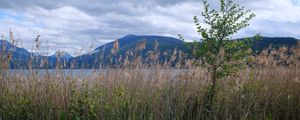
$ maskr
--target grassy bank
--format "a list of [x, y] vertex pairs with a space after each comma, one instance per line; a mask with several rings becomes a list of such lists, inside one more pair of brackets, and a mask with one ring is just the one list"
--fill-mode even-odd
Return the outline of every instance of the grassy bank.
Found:
[[[93, 73], [89, 76], [79, 77], [75, 77], [57, 69], [56, 72], [39, 75], [35, 72], [31, 72], [27, 75], [7, 72], [2, 71], [0, 89], [0, 119], [99, 119], [110, 120], [121, 119], [140, 120], [144, 119], [148, 120], [191, 119], [203, 119], [208, 118], [208, 114], [204, 114], [204, 101], [208, 88], [209, 83], [208, 74], [205, 70], [197, 69], [186, 71], [163, 69], [120, 69], [116, 70], [100, 71]], [[213, 112], [209, 115], [216, 119], [263, 119], [267, 120], [274, 119], [300, 119], [300, 90], [299, 71], [295, 68], [278, 68], [248, 69], [240, 72], [235, 76], [228, 77], [218, 82], [217, 95], [213, 105]]]

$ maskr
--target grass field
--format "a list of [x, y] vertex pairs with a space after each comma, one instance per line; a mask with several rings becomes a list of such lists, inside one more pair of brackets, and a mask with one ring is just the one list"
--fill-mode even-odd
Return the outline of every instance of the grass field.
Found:
[[39, 75], [33, 70], [25, 75], [1, 71], [0, 86], [0, 119], [62, 119], [81, 119], [128, 120], [167, 120], [174, 119], [178, 120], [201, 119], [229, 119], [233, 120], [242, 119], [265, 120], [300, 119], [300, 73], [297, 67], [274, 67], [276, 68], [250, 69], [243, 70], [234, 76], [226, 77], [218, 82], [216, 98], [213, 105], [213, 111], [209, 115], [205, 114], [204, 100], [210, 83], [209, 74], [206, 70], [200, 68], [196, 68], [189, 70], [178, 70], [175, 72], [171, 69], [121, 69], [100, 71], [84, 77], [74, 76], [70, 73], [65, 75], [63, 70], [56, 69], [55, 72]]
[[[55, 69], [23, 69], [16, 70], [4, 69], [0, 69], [0, 120], [38, 119], [63, 120], [80, 120], [78, 119], [91, 120], [97, 119], [106, 120], [188, 120], [211, 119], [246, 120], [295, 120], [300, 119], [300, 74], [298, 65], [299, 61], [299, 47], [291, 48], [282, 47], [278, 49], [267, 49], [262, 51], [261, 54], [255, 56], [253, 62], [250, 62], [248, 67], [233, 74], [217, 81], [216, 92], [213, 100], [212, 109], [207, 110], [207, 101], [212, 83], [210, 72], [206, 69], [194, 63], [200, 61], [186, 59], [176, 55], [178, 51], [174, 51], [169, 61], [162, 63], [158, 62], [156, 54], [152, 65], [143, 64], [141, 56], [137, 55], [133, 61], [121, 61], [121, 63], [128, 63], [114, 69], [107, 69], [87, 70], [83, 69], [69, 70], [57, 68]], [[10, 61], [12, 57], [12, 53], [8, 52], [6, 57], [4, 54], [0, 54], [2, 68], [8, 68]], [[293, 55], [288, 55], [289, 51], [292, 51]], [[118, 44], [113, 47], [118, 49]], [[138, 45], [137, 48], [144, 47]], [[178, 56], [179, 60], [175, 61]]]

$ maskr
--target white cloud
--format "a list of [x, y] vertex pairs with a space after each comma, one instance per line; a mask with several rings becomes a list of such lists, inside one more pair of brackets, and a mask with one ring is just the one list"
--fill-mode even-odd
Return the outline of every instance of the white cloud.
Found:
[[276, 37], [285, 36], [300, 38], [300, 34], [296, 31], [299, 31], [300, 29], [298, 26], [300, 25], [300, 16], [299, 12], [300, 10], [300, 6], [296, 4], [291, 0], [275, 0], [277, 1], [271, 0], [251, 0], [253, 1], [235, 0], [238, 2], [243, 5], [247, 8], [253, 11], [256, 15], [256, 17], [251, 21], [251, 25], [246, 29], [242, 31], [244, 33], [239, 35], [240, 36], [251, 33], [249, 34], [253, 35], [256, 31], [256, 33], [260, 33], [264, 36]]
[[[137, 0], [124, 1], [112, 0], [91, 0], [87, 1], [67, 0], [56, 1], [46, 0], [41, 1], [35, 0], [0, 0], [1, 5], [0, 12], [0, 24], [1, 22], [0, 32], [8, 33], [10, 27], [15, 33], [17, 38], [22, 41], [25, 48], [30, 49], [37, 33], [42, 35], [41, 39], [45, 47], [48, 40], [48, 45], [51, 53], [58, 49], [67, 51], [73, 54], [74, 48], [87, 50], [92, 43], [95, 47], [99, 46], [104, 41], [109, 41], [127, 34], [166, 35], [175, 37], [180, 33], [184, 35], [187, 39], [194, 39], [199, 37], [196, 32], [196, 29], [193, 22], [193, 16], [201, 16], [202, 4], [199, 0], [188, 0], [184, 1], [178, 0], [165, 1], [161, 0], [154, 0], [144, 3]], [[298, 33], [300, 24], [300, 7], [299, 2], [292, 0], [233, 0], [251, 10], [257, 15], [251, 22], [249, 27], [239, 32], [235, 37], [248, 37], [260, 33], [264, 36], [288, 36], [300, 38], [300, 34]], [[213, 7], [217, 6], [219, 0], [210, 1]]]
[[[98, 24], [96, 18], [85, 13], [75, 8], [70, 6], [66, 6], [55, 9], [49, 10], [37, 6], [35, 7], [26, 8], [26, 12], [14, 11], [10, 11], [12, 12], [8, 14], [20, 14], [22, 20], [11, 18], [0, 19], [0, 20], [4, 25], [0, 28], [1, 32], [8, 33], [10, 27], [16, 35], [17, 34], [16, 38], [20, 40], [24, 45], [26, 49], [31, 49], [34, 44], [33, 43], [35, 36], [39, 34], [43, 37], [41, 37], [43, 47], [49, 46], [49, 52], [51, 53], [59, 49], [62, 49], [71, 52], [75, 49], [72, 48], [78, 48], [82, 47], [84, 48], [88, 48], [90, 44], [94, 43], [100, 45], [101, 43], [99, 42], [100, 38], [97, 38], [97, 34], [92, 36], [89, 34], [81, 34], [82, 31], [93, 29], [97, 29]], [[48, 41], [50, 43], [56, 43], [52, 44], [46, 45], [45, 41]], [[43, 52], [47, 50], [46, 48], [42, 48]]]

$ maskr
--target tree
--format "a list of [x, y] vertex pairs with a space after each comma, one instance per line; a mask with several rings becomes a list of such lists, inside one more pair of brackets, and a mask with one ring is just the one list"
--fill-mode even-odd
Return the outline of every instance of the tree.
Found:
[[[202, 12], [203, 20], [203, 24], [200, 25], [199, 20], [197, 16], [194, 17], [194, 21], [196, 25], [198, 34], [202, 36], [201, 42], [194, 42], [193, 47], [193, 55], [198, 58], [201, 58], [202, 65], [208, 69], [211, 75], [211, 85], [210, 89], [207, 94], [205, 101], [206, 107], [206, 112], [210, 113], [214, 98], [216, 89], [216, 84], [217, 80], [221, 79], [234, 73], [241, 68], [245, 66], [251, 53], [252, 39], [238, 40], [232, 40], [232, 35], [236, 34], [240, 30], [248, 26], [249, 24], [248, 22], [256, 15], [249, 10], [245, 10], [245, 8], [238, 5], [231, 0], [220, 0], [220, 8], [217, 10], [211, 9], [209, 4], [207, 0], [203, 0], [204, 7], [204, 11]], [[183, 40], [181, 35], [178, 36]]]

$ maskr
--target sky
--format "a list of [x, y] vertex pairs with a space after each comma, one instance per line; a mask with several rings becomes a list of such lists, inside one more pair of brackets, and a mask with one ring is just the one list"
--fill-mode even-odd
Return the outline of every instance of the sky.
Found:
[[[160, 35], [164, 36], [177, 37], [178, 34], [182, 34], [187, 40], [195, 40], [200, 38], [196, 31], [193, 21], [193, 16], [198, 16], [201, 21], [201, 14], [203, 7], [202, 0], [150, 0], [146, 1], [136, 0], [48, 0], [0, 0], [0, 33], [8, 38], [10, 29], [13, 31], [15, 40], [19, 41], [17, 46], [25, 48], [30, 51], [33, 51], [34, 41], [37, 35], [41, 35], [40, 39], [41, 43], [41, 48], [40, 52], [43, 54], [51, 54], [58, 50], [66, 51], [73, 55], [88, 53], [98, 46], [129, 34], [142, 35]], [[291, 37], [300, 38], [300, 0], [232, 0], [255, 13], [256, 17], [250, 21], [250, 25], [233, 36], [237, 38], [254, 36], [259, 33], [263, 36], [274, 37]], [[219, 6], [219, 0], [208, 0], [212, 7]]]

